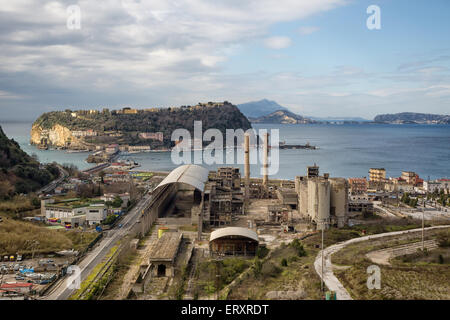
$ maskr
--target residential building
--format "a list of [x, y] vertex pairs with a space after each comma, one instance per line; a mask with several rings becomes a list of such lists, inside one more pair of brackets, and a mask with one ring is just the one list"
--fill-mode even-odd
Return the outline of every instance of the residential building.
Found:
[[91, 129], [87, 129], [89, 130], [80, 130], [72, 131], [72, 136], [77, 137], [97, 136], [97, 132]]
[[112, 202], [118, 196], [122, 199], [123, 203], [122, 202], [122, 207], [126, 207], [128, 202], [130, 199], [130, 194], [128, 192], [120, 194], [116, 193], [105, 193], [100, 199], [106, 202], [110, 201]]
[[117, 113], [126, 114], [137, 114], [138, 112], [138, 110], [136, 109], [132, 109], [128, 107], [124, 107], [126, 108], [122, 108], [122, 110], [118, 110]]
[[371, 168], [369, 171], [369, 181], [378, 182], [384, 182], [386, 179], [386, 170], [383, 168]]
[[359, 194], [363, 194], [367, 192], [367, 180], [364, 176], [364, 178], [350, 178], [348, 179], [349, 187], [350, 194], [354, 195]]
[[162, 143], [163, 139], [163, 133], [161, 132], [141, 132], [140, 134], [139, 132], [139, 137], [143, 139], [156, 140], [161, 141]]
[[418, 176], [415, 172], [409, 171], [402, 171], [402, 173], [401, 177], [406, 183], [415, 185], [417, 182]]
[[112, 145], [108, 145], [105, 149], [105, 152], [108, 154], [113, 154], [119, 151], [119, 146], [116, 144], [110, 144]]
[[11, 295], [24, 294], [30, 294], [32, 291], [34, 285], [31, 283], [21, 283], [18, 282], [14, 283], [4, 283], [0, 285], [0, 294], [3, 296]]
[[434, 191], [440, 192], [442, 189], [446, 194], [450, 193], [450, 179], [437, 179], [439, 180], [429, 181], [424, 181], [423, 184], [423, 188], [426, 192], [431, 193], [436, 192]]
[[436, 181], [424, 181], [423, 186], [424, 190], [429, 193], [434, 193], [432, 192], [439, 191], [441, 187], [441, 186], [440, 182]]
[[150, 151], [151, 149], [151, 147], [147, 145], [143, 146], [128, 146], [128, 151], [131, 152], [141, 152]]
[[414, 192], [414, 184], [409, 183], [408, 184], [406, 180], [400, 177], [398, 178], [390, 178], [384, 185], [384, 190], [388, 192], [399, 192], [403, 193], [406, 192], [410, 193]]

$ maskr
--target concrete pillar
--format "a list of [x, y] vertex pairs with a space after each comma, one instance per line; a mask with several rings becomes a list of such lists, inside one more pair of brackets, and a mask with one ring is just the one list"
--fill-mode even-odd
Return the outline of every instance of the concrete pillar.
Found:
[[265, 133], [263, 139], [264, 140], [263, 143], [264, 143], [263, 148], [263, 185], [266, 189], [267, 188], [268, 182], [268, 164], [269, 142], [268, 143], [269, 134], [267, 133]]
[[202, 198], [200, 206], [200, 211], [198, 215], [198, 224], [197, 229], [198, 227], [198, 233], [197, 238], [200, 242], [202, 238], [203, 220], [204, 200], [204, 192], [202, 192]]
[[245, 133], [244, 140], [244, 162], [245, 186], [245, 196], [246, 202], [250, 197], [249, 193], [250, 177], [250, 172], [249, 151], [249, 143], [250, 137], [249, 133]]

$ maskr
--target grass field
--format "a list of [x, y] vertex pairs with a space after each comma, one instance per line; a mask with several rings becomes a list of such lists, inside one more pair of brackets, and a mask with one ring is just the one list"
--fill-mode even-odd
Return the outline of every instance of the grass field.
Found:
[[304, 254], [299, 255], [299, 252], [291, 245], [282, 244], [281, 246], [273, 250], [263, 259], [257, 259], [249, 272], [228, 293], [227, 299], [272, 299], [271, 294], [281, 294], [284, 299], [321, 299], [320, 284], [320, 278], [314, 270], [313, 263], [319, 249], [314, 245], [319, 238], [317, 234], [300, 243], [304, 249]]
[[[20, 253], [25, 254], [32, 253], [33, 250], [36, 254], [40, 252], [45, 253], [69, 249], [81, 250], [89, 244], [98, 234], [94, 232], [82, 232], [63, 230], [50, 230], [44, 227], [33, 223], [8, 218], [4, 218], [0, 225], [0, 255]], [[34, 241], [39, 241], [38, 245], [33, 244]]]
[[[334, 264], [351, 266], [347, 269], [335, 269], [334, 273], [354, 299], [393, 299], [397, 300], [422, 299], [450, 299], [450, 247], [441, 247], [424, 253], [420, 252], [391, 259], [391, 265], [379, 265], [381, 273], [381, 289], [368, 290], [366, 282], [368, 277], [367, 267], [374, 264], [364, 256], [371, 251], [419, 241], [421, 236], [420, 232], [413, 237], [391, 237], [387, 239], [350, 245], [333, 255], [332, 260]], [[426, 239], [435, 239], [441, 235], [448, 235], [449, 230], [437, 230], [426, 233]]]
[[[295, 252], [291, 246], [282, 245], [278, 248], [273, 250], [267, 260], [263, 262], [263, 269], [266, 265], [267, 274], [259, 277], [249, 272], [247, 277], [234, 287], [228, 295], [227, 299], [267, 299], [266, 294], [271, 291], [279, 291], [291, 293], [293, 298], [298, 299], [301, 295], [303, 299], [322, 299], [322, 294], [320, 291], [320, 278], [314, 270], [314, 261], [320, 249], [321, 238], [321, 234], [317, 233], [301, 241], [306, 251], [307, 255], [302, 257], [296, 257]], [[331, 228], [324, 233], [324, 242], [325, 246], [329, 246], [333, 244], [362, 236], [364, 230], [366, 235], [395, 231], [414, 229], [420, 226], [416, 223], [408, 219], [400, 219], [389, 224], [377, 223], [366, 225], [358, 225], [341, 229]], [[361, 254], [353, 254], [348, 258], [353, 260]], [[289, 298], [289, 294], [282, 297]], [[288, 264], [283, 263], [284, 258]], [[303, 290], [303, 295], [299, 293]]]
[[18, 196], [20, 195], [12, 197], [14, 198], [7, 200], [0, 200], [0, 215], [4, 217], [10, 217], [29, 216], [33, 214], [39, 212], [39, 208], [40, 202], [36, 197], [34, 200], [34, 205], [31, 196]]

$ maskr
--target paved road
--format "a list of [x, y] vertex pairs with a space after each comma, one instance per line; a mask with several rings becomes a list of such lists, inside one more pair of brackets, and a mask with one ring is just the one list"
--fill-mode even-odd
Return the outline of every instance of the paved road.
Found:
[[60, 172], [60, 173], [59, 177], [51, 182], [47, 185], [41, 188], [37, 193], [48, 193], [57, 187], [65, 178], [69, 176], [68, 172], [61, 166], [58, 164], [56, 164]]
[[[356, 243], [368, 240], [391, 236], [404, 234], [421, 231], [423, 229], [419, 228], [410, 230], [400, 231], [371, 235], [352, 239], [327, 247], [323, 250], [324, 254], [324, 269], [323, 280], [326, 286], [330, 290], [336, 292], [337, 300], [352, 300], [352, 298], [348, 292], [342, 284], [336, 277], [333, 273], [331, 259], [331, 255], [335, 253], [350, 244]], [[322, 267], [322, 251], [320, 251], [317, 256], [314, 263], [315, 270], [322, 279], [321, 271]], [[449, 225], [442, 226], [438, 226], [425, 228], [425, 230], [429, 230], [441, 228], [449, 228]]]
[[105, 169], [110, 166], [110, 165], [109, 161], [108, 163], [102, 163], [91, 168], [84, 170], [84, 173], [92, 174], [102, 170]]
[[381, 202], [374, 202], [374, 208], [377, 209], [378, 209], [387, 216], [390, 217], [397, 217], [397, 216], [379, 204], [381, 204]]
[[[92, 250], [88, 252], [78, 265], [81, 272], [81, 282], [85, 280], [92, 271], [96, 265], [100, 263], [111, 249], [118, 241], [129, 233], [141, 215], [142, 210], [146, 207], [151, 200], [151, 195], [146, 194], [136, 206], [122, 219], [121, 223], [123, 227], [119, 228], [117, 227], [111, 230], [105, 231], [105, 235], [100, 242], [96, 244]], [[69, 289], [68, 276], [62, 278], [43, 299], [52, 300], [64, 300], [69, 298], [75, 291], [74, 289]]]
[[[384, 249], [372, 251], [366, 254], [367, 258], [376, 264], [380, 265], [390, 265], [390, 260], [393, 258], [417, 252], [418, 249], [422, 249], [422, 241], [412, 243]], [[434, 249], [438, 247], [438, 242], [435, 240], [428, 240], [423, 243], [424, 247], [428, 250]]]

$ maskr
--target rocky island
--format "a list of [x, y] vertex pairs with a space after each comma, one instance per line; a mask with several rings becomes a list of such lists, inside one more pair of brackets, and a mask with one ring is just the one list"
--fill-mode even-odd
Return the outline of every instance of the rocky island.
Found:
[[400, 124], [450, 124], [450, 115], [427, 114], [423, 113], [403, 112], [404, 113], [390, 114], [384, 114], [378, 115], [374, 118], [374, 122], [377, 123]]
[[31, 143], [43, 149], [51, 147], [55, 148], [73, 150], [101, 150], [111, 148], [110, 153], [118, 150], [130, 152], [138, 152], [154, 150], [168, 150], [175, 144], [171, 139], [172, 132], [178, 128], [185, 128], [193, 134], [194, 128], [194, 121], [202, 121], [202, 126], [204, 131], [210, 128], [217, 128], [225, 135], [225, 129], [236, 129], [240, 128], [244, 130], [251, 128], [251, 124], [235, 105], [226, 101], [218, 103], [211, 102], [198, 104], [194, 106], [187, 106], [164, 108], [137, 109], [125, 108], [118, 110], [69, 110], [44, 113], [33, 123], [31, 131]]

